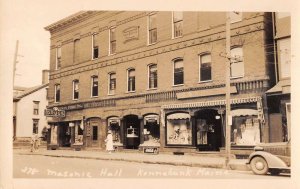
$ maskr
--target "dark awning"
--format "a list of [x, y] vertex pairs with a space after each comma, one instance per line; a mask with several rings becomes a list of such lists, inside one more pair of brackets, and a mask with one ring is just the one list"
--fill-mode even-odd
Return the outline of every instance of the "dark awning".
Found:
[[291, 83], [290, 79], [285, 79], [287, 80], [282, 80], [280, 81], [273, 87], [266, 92], [266, 94], [270, 96], [271, 95], [289, 94], [291, 93], [290, 86], [291, 88]]

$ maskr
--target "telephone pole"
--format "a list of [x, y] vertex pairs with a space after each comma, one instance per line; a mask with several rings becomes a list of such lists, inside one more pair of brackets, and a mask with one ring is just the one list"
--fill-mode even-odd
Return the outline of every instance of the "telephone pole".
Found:
[[230, 26], [231, 22], [230, 18], [230, 14], [228, 11], [226, 14], [226, 60], [225, 64], [226, 68], [226, 77], [225, 81], [226, 91], [226, 122], [226, 142], [225, 146], [226, 152], [226, 166], [228, 167], [229, 162], [231, 157], [231, 126], [232, 120], [230, 110], [231, 112], [230, 91], [230, 74], [231, 54], [230, 50], [231, 44], [231, 37]]
[[17, 59], [18, 55], [18, 50], [19, 42], [17, 39], [16, 44], [15, 53], [14, 58], [13, 73], [13, 88], [15, 83], [16, 68], [16, 64], [18, 63]]

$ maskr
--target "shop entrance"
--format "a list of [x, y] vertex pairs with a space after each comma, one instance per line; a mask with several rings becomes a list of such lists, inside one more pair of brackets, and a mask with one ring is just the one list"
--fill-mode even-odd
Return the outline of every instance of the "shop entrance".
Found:
[[70, 147], [71, 145], [71, 128], [69, 127], [69, 123], [67, 122], [61, 122], [60, 124], [59, 122], [58, 131], [59, 135], [58, 137], [59, 143], [59, 147]]
[[218, 110], [208, 109], [199, 111], [195, 114], [196, 124], [196, 145], [199, 151], [218, 151], [221, 146], [222, 140], [222, 131], [221, 126], [222, 128], [222, 123], [221, 118], [217, 111]]
[[102, 139], [101, 139], [100, 134], [101, 134], [100, 127], [100, 119], [98, 118], [91, 118], [87, 120], [86, 129], [86, 146], [89, 147], [100, 147], [100, 139], [102, 140], [104, 140], [102, 136]]
[[133, 115], [129, 115], [124, 117], [125, 142], [126, 145], [124, 146], [128, 149], [138, 149], [138, 147], [140, 144], [140, 123], [138, 117], [139, 116]]

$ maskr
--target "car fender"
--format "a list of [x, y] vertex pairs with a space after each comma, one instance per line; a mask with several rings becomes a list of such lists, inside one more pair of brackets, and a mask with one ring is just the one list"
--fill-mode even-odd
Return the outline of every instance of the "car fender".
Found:
[[268, 165], [269, 168], [288, 168], [288, 167], [285, 162], [276, 156], [270, 153], [263, 151], [259, 151], [255, 152], [252, 152], [254, 153], [250, 154], [247, 164], [249, 164], [254, 157], [258, 156], [263, 157], [266, 161]]

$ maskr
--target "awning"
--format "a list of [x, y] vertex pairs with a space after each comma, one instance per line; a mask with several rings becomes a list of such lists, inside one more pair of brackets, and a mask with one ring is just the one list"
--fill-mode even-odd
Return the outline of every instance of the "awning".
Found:
[[[225, 87], [221, 87], [223, 88], [217, 88], [201, 90], [193, 91], [189, 91], [176, 93], [177, 99], [183, 99], [192, 98], [208, 96], [219, 95], [225, 94]], [[237, 93], [237, 90], [235, 86], [231, 86], [230, 89], [230, 93]]]
[[117, 117], [112, 117], [108, 119], [108, 121], [109, 125], [114, 124], [118, 124], [120, 127], [120, 119]]
[[268, 95], [272, 95], [285, 94], [289, 94], [291, 93], [290, 89], [291, 85], [291, 83], [290, 79], [285, 79], [287, 80], [282, 80], [277, 83], [273, 88], [269, 89], [266, 93]]
[[185, 119], [190, 119], [190, 114], [186, 113], [173, 113], [175, 114], [168, 115], [167, 118], [168, 120], [172, 120]]
[[148, 122], [152, 122], [153, 123], [154, 122], [158, 124], [159, 124], [159, 116], [154, 114], [150, 115], [148, 115], [144, 117], [144, 125], [148, 124], [146, 123]]
[[[180, 109], [191, 108], [208, 107], [212, 107], [216, 106], [225, 105], [225, 99], [223, 100], [217, 100], [198, 102], [190, 103], [174, 104], [166, 105], [162, 106], [162, 109]], [[231, 99], [231, 104], [237, 104], [252, 103], [256, 102], [262, 99], [260, 96], [255, 96], [257, 97], [253, 97], [237, 98]]]
[[234, 110], [230, 110], [232, 111], [230, 113], [232, 117], [239, 116], [245, 116], [258, 115], [258, 110], [250, 109], [238, 109]]

